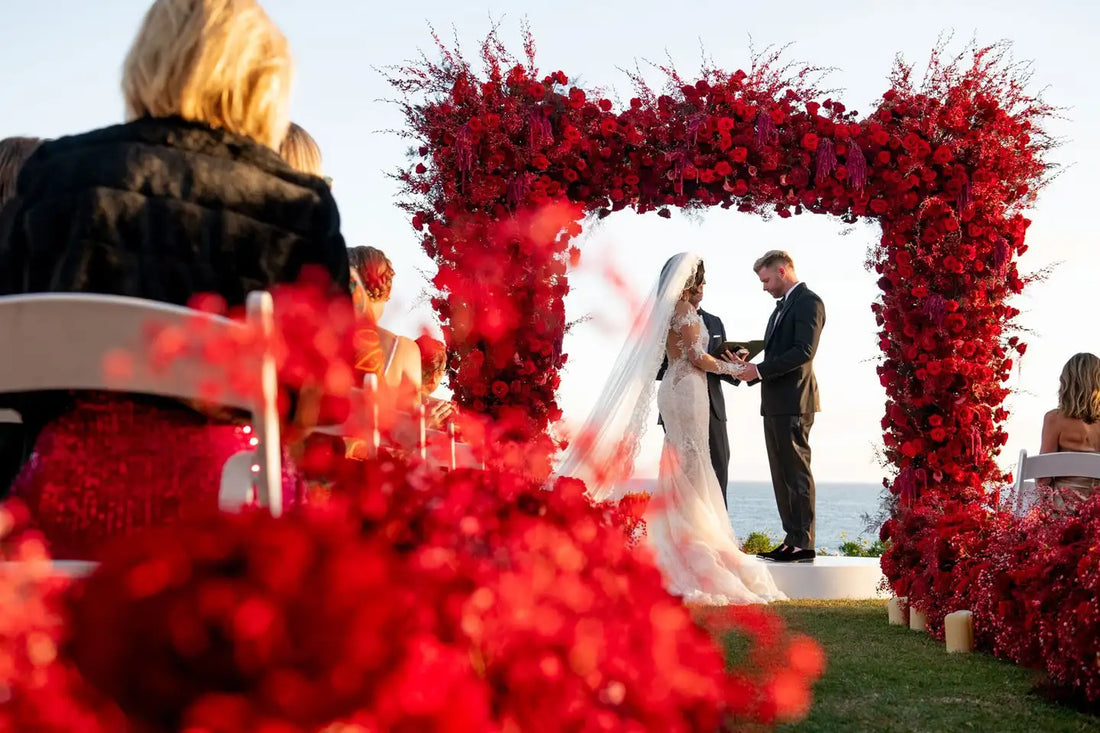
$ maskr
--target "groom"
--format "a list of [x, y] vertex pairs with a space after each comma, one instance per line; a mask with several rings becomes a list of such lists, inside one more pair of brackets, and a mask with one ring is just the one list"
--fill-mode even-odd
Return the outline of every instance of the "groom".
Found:
[[[707, 372], [708, 397], [710, 406], [709, 419], [709, 448], [712, 465], [720, 486], [724, 504], [728, 507], [727, 494], [728, 470], [730, 459], [730, 448], [726, 424], [727, 420], [726, 409], [721, 381], [726, 381], [735, 385], [741, 383], [727, 375], [720, 375]], [[708, 352], [717, 358], [719, 349], [726, 341], [726, 335], [723, 323], [718, 317], [699, 308], [703, 295], [703, 289], [706, 283], [705, 278], [688, 298], [691, 305], [697, 308], [709, 336]], [[667, 356], [662, 363], [656, 378], [660, 381], [668, 368]]]
[[764, 341], [764, 359], [758, 364], [748, 364], [741, 378], [751, 384], [761, 383], [761, 404], [766, 444], [777, 506], [786, 536], [779, 548], [760, 556], [779, 562], [811, 562], [815, 557], [815, 485], [810, 466], [811, 452], [808, 440], [815, 413], [820, 410], [817, 384], [813, 369], [813, 360], [825, 321], [825, 310], [820, 298], [799, 281], [790, 254], [772, 249], [754, 263], [754, 269], [766, 292], [778, 300], [767, 325]]

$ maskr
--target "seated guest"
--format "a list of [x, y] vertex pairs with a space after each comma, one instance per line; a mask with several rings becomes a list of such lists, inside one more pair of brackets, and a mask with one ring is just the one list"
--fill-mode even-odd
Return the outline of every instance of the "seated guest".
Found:
[[[10, 137], [0, 141], [0, 221], [3, 221], [5, 206], [14, 197], [18, 175], [23, 165], [40, 144], [42, 140], [26, 137]], [[23, 425], [19, 423], [0, 423], [0, 500], [6, 495], [23, 462], [25, 446]], [[4, 277], [6, 273], [0, 272], [0, 278]], [[0, 232], [4, 228], [0, 223]]]
[[439, 387], [446, 370], [447, 356], [445, 344], [425, 334], [419, 337], [416, 342], [421, 354], [421, 367], [422, 371], [421, 394], [425, 407], [426, 417], [429, 429], [443, 430], [454, 411], [454, 403], [431, 396]]
[[323, 178], [328, 182], [323, 173], [321, 152], [315, 140], [300, 126], [295, 123], [291, 122], [286, 135], [279, 149], [280, 156], [293, 168], [300, 172]]
[[351, 267], [351, 290], [356, 309], [369, 323], [374, 325], [383, 360], [378, 370], [382, 386], [410, 392], [410, 397], [418, 395], [421, 387], [421, 360], [419, 348], [413, 340], [396, 334], [378, 325], [392, 293], [394, 271], [391, 263], [383, 252], [373, 247], [361, 246], [348, 249], [348, 255]]
[[[183, 305], [200, 293], [218, 293], [230, 307], [243, 305], [249, 292], [296, 281], [306, 266], [320, 268], [333, 282], [333, 292], [347, 292], [349, 271], [337, 208], [328, 186], [318, 178], [292, 170], [277, 154], [287, 130], [292, 63], [286, 40], [255, 0], [156, 0], [148, 11], [124, 63], [122, 86], [128, 123], [44, 143], [25, 166], [19, 179], [13, 224], [0, 235], [0, 270], [12, 275], [7, 292], [87, 292], [130, 296]], [[105, 538], [216, 508], [221, 469], [228, 457], [250, 446], [241, 423], [216, 420], [175, 401], [114, 394], [30, 394], [19, 408], [36, 446], [12, 490], [28, 504], [57, 558], [91, 558]]]
[[[1100, 358], [1090, 353], [1077, 353], [1066, 363], [1061, 373], [1058, 408], [1046, 413], [1042, 430], [1041, 453], [1068, 452], [1081, 452], [1100, 453]], [[1067, 476], [1039, 482], [1050, 490], [1052, 505], [1059, 510], [1071, 510], [1091, 496], [1100, 484], [1100, 479], [1084, 477]]]

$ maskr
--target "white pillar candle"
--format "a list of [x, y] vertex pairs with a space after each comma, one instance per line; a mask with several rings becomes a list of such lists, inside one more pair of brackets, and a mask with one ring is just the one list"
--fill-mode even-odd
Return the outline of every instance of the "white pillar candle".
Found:
[[908, 624], [906, 598], [904, 597], [894, 597], [889, 600], [887, 608], [888, 612], [888, 621], [889, 625], [895, 625], [904, 626]]
[[927, 621], [926, 614], [914, 608], [910, 607], [909, 610], [909, 626], [911, 630], [922, 632], [926, 631], [926, 625]]
[[967, 610], [961, 610], [947, 615], [944, 622], [946, 649], [949, 653], [962, 652], [971, 652], [974, 648], [974, 641], [973, 618], [971, 611]]

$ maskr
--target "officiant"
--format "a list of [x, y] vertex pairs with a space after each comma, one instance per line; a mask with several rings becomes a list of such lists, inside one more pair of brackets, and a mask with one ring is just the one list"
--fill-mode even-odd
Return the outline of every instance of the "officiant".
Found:
[[[728, 508], [727, 492], [728, 470], [730, 458], [730, 449], [726, 423], [727, 419], [725, 402], [722, 390], [722, 380], [737, 386], [741, 382], [730, 376], [707, 373], [708, 397], [710, 406], [709, 425], [709, 449], [712, 464], [720, 486], [724, 503]], [[721, 358], [721, 354], [728, 348], [725, 329], [721, 319], [699, 307], [706, 283], [705, 275], [697, 288], [690, 293], [689, 302], [697, 308], [708, 334], [708, 352], [716, 358]], [[657, 381], [662, 379], [668, 367], [667, 355], [657, 374]], [[742, 358], [752, 358], [742, 352]], [[663, 420], [659, 419], [659, 424], [663, 425]]]

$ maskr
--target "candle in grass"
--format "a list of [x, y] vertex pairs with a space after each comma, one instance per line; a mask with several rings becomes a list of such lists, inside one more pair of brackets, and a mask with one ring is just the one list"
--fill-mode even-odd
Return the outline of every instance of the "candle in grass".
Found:
[[889, 600], [887, 608], [888, 612], [888, 621], [889, 625], [898, 625], [902, 626], [907, 625], [908, 621], [907, 616], [907, 597], [894, 597]]
[[911, 630], [922, 632], [926, 631], [927, 618], [925, 613], [915, 608], [909, 607], [909, 626]]
[[945, 640], [947, 651], [952, 653], [961, 652], [971, 652], [974, 648], [974, 640], [973, 617], [970, 610], [961, 610], [947, 615], [944, 620]]

